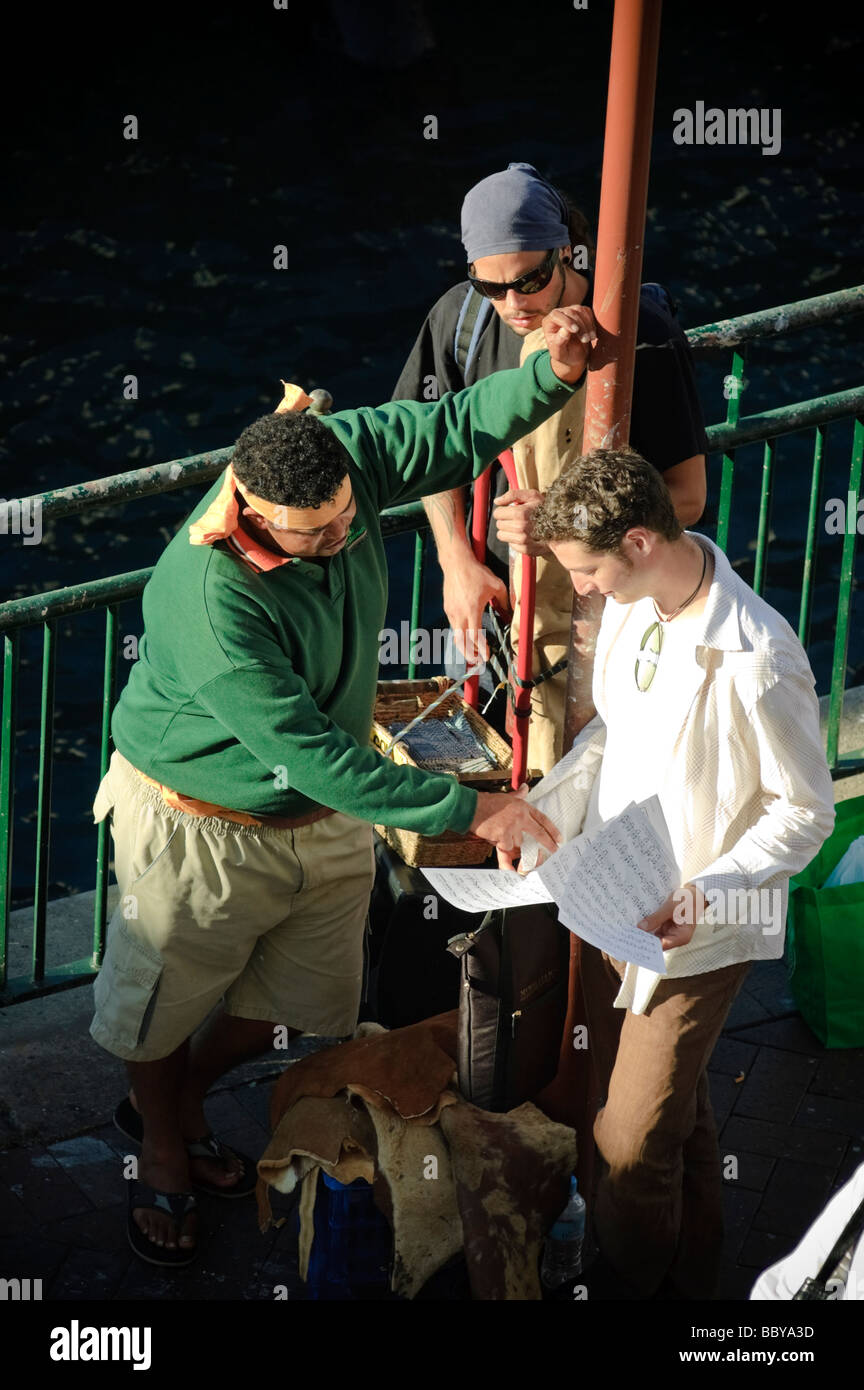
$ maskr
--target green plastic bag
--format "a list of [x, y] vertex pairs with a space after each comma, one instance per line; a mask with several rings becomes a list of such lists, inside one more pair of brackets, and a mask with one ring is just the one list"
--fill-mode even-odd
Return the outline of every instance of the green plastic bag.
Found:
[[864, 832], [864, 796], [837, 803], [835, 829], [806, 869], [790, 882], [788, 941], [791, 987], [802, 1016], [826, 1048], [864, 1047], [864, 882], [827, 889], [821, 887], [853, 841]]

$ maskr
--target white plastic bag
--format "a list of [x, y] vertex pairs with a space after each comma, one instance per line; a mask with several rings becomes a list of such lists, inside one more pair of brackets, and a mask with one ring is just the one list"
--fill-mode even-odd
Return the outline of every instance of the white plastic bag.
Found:
[[864, 882], [864, 834], [855, 839], [849, 846], [846, 852], [824, 883], [822, 888], [827, 888]]

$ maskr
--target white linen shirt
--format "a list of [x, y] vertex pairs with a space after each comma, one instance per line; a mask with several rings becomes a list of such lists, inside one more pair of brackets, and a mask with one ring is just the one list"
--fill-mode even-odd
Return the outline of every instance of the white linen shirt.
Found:
[[[805, 868], [832, 830], [835, 815], [832, 784], [821, 739], [814, 678], [805, 653], [789, 624], [735, 573], [723, 552], [703, 535], [689, 535], [714, 555], [714, 572], [704, 611], [690, 627], [690, 642], [664, 645], [660, 660], [674, 680], [674, 718], [665, 701], [651, 715], [651, 692], [637, 693], [633, 670], [643, 632], [655, 615], [650, 599], [624, 606], [607, 599], [595, 653], [593, 697], [599, 717], [580, 734], [578, 760], [591, 766], [599, 782], [590, 788], [582, 827], [589, 830], [655, 790], [666, 818], [683, 882], [696, 882], [714, 908], [697, 925], [689, 944], [664, 952], [666, 977], [629, 963], [614, 1005], [642, 1014], [660, 979], [700, 974], [738, 962], [777, 958], [783, 955], [789, 877]], [[647, 788], [638, 759], [655, 766], [658, 785]], [[598, 758], [601, 719], [607, 728], [604, 758]], [[615, 743], [623, 739], [625, 757]]]

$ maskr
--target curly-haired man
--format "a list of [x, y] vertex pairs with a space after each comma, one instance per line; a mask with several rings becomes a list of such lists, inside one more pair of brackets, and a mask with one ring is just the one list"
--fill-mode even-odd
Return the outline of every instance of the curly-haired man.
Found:
[[227, 1150], [207, 1131], [202, 1099], [217, 1075], [273, 1045], [274, 1026], [336, 1037], [353, 1031], [360, 998], [363, 929], [373, 874], [372, 825], [378, 821], [427, 834], [470, 830], [504, 850], [516, 848], [528, 829], [552, 849], [556, 829], [518, 797], [475, 792], [455, 780], [384, 760], [369, 744], [378, 670], [378, 636], [387, 612], [387, 568], [379, 515], [382, 509], [476, 477], [513, 431], [523, 432], [556, 411], [583, 377], [594, 327], [590, 309], [561, 309], [547, 319], [548, 352], [538, 352], [524, 366], [429, 405], [407, 402], [338, 413], [323, 420], [293, 412], [260, 419], [242, 433], [230, 465], [165, 550], [144, 592], [140, 656], [112, 717], [115, 753], [93, 808], [98, 820], [110, 814], [122, 903], [111, 922], [105, 960], [97, 982], [93, 1037], [128, 1064], [132, 1093], [114, 1117], [126, 1135], [142, 1140], [141, 1181], [129, 1185], [128, 1235], [135, 1253], [156, 1264], [188, 1263], [194, 1247], [195, 1213], [190, 1181], [216, 1195], [239, 1196], [255, 1185], [254, 1163]]

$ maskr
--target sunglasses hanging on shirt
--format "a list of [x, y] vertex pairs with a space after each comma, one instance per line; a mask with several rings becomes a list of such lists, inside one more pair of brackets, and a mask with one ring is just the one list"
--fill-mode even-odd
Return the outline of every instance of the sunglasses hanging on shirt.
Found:
[[680, 614], [696, 597], [703, 582], [707, 566], [708, 552], [703, 547], [703, 560], [702, 571], [696, 587], [686, 600], [665, 618], [661, 617], [655, 601], [653, 606], [658, 619], [648, 627], [643, 635], [634, 670], [636, 685], [640, 693], [646, 693], [652, 684], [658, 664], [663, 642], [664, 625]]

